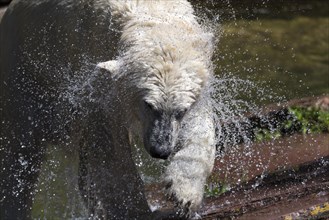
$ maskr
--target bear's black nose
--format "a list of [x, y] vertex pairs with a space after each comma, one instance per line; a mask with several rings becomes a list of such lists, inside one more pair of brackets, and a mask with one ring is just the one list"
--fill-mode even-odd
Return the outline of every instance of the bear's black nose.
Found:
[[154, 158], [164, 159], [164, 160], [168, 159], [169, 155], [170, 157], [171, 151], [167, 149], [151, 148], [150, 153], [150, 155]]

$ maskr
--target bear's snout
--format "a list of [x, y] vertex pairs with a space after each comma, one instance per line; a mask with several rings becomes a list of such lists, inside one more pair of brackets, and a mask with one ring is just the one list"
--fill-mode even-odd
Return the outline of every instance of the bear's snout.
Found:
[[152, 157], [166, 160], [170, 156], [171, 152], [170, 148], [160, 149], [162, 148], [151, 148], [150, 150], [150, 154]]
[[153, 122], [151, 122], [144, 136], [144, 145], [146, 149], [152, 157], [162, 159], [166, 159], [170, 156], [174, 149], [176, 138], [178, 131], [178, 124], [172, 116], [168, 114], [161, 114], [155, 118]]
[[150, 141], [149, 152], [152, 157], [162, 159], [167, 159], [170, 155], [172, 153], [173, 143], [172, 133], [164, 131], [161, 131], [160, 134], [153, 133], [152, 137]]

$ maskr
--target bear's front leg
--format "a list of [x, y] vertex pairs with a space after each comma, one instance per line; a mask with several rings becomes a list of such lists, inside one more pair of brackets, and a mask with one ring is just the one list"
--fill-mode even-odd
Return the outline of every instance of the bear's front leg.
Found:
[[165, 178], [168, 188], [168, 194], [170, 198], [174, 199], [178, 207], [178, 211], [182, 217], [191, 218], [195, 215], [195, 213], [199, 208], [202, 202], [204, 191], [204, 186], [207, 178], [211, 172], [213, 167], [215, 156], [215, 127], [213, 117], [209, 107], [200, 105], [195, 107], [189, 114], [185, 120], [187, 122], [182, 126], [182, 130], [179, 139], [180, 150], [174, 155], [170, 164], [167, 168]]

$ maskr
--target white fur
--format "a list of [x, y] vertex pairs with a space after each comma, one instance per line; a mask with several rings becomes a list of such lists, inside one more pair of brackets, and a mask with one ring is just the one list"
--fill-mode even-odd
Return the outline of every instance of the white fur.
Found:
[[143, 98], [155, 105], [170, 105], [167, 107], [179, 106], [190, 109], [193, 103], [197, 102], [190, 110], [183, 124], [183, 128], [179, 135], [180, 150], [173, 156], [172, 161], [166, 170], [165, 180], [173, 185], [169, 188], [168, 194], [174, 197], [182, 209], [190, 202], [189, 211], [195, 211], [199, 208], [202, 201], [205, 182], [213, 167], [215, 152], [215, 135], [211, 107], [206, 101], [199, 101], [202, 97], [201, 90], [205, 88], [212, 70], [210, 61], [213, 50], [211, 38], [212, 34], [204, 31], [197, 22], [190, 4], [185, 1], [142, 1], [111, 1], [114, 3], [112, 7], [113, 14], [117, 15], [123, 30], [121, 38], [121, 43], [128, 46], [121, 58], [126, 69], [138, 69], [133, 74], [139, 74], [131, 78], [137, 78], [139, 87], [146, 88], [152, 91]]
[[215, 129], [211, 111], [209, 111], [209, 104], [205, 102], [201, 102], [190, 114], [186, 119], [186, 124], [183, 128], [180, 140], [183, 147], [174, 156], [165, 174], [165, 180], [173, 185], [169, 189], [169, 194], [175, 196], [177, 200], [181, 203], [181, 207], [183, 207], [189, 202], [191, 202], [190, 211], [197, 211], [202, 201], [206, 179], [213, 168], [213, 164], [215, 157]]

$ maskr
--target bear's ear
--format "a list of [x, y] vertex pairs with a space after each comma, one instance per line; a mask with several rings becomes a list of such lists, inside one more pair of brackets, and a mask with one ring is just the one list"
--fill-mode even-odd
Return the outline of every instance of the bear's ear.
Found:
[[119, 68], [118, 63], [118, 61], [116, 60], [109, 60], [111, 61], [102, 62], [97, 64], [96, 67], [97, 68], [102, 71], [104, 71], [108, 73], [112, 76], [116, 75], [116, 72], [117, 74]]

